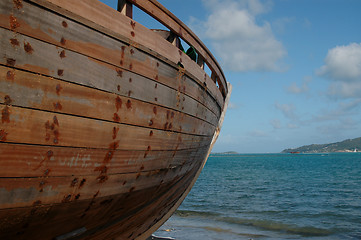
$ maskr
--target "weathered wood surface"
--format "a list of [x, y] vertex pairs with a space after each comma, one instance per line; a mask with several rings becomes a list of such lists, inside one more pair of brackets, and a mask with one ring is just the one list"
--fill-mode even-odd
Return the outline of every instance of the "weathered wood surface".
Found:
[[211, 136], [215, 130], [214, 126], [195, 117], [160, 106], [106, 92], [101, 91], [62, 81], [52, 78], [4, 67], [0, 65], [0, 103], [27, 108], [70, 114], [95, 119], [117, 122], [132, 125], [193, 134]]
[[173, 14], [167, 9], [156, 1], [153, 0], [145, 1], [128, 0], [133, 4], [152, 16], [164, 25], [169, 29], [174, 32], [183, 39], [190, 45], [194, 47], [203, 60], [207, 63], [212, 72], [214, 72], [220, 80], [219, 83], [224, 90], [225, 91], [221, 93], [225, 96], [228, 90], [223, 71], [214, 57], [208, 49], [196, 35], [183, 23]]
[[224, 119], [230, 98], [232, 90], [232, 86], [231, 84], [227, 82], [227, 88], [228, 90], [227, 95], [225, 99], [225, 105], [222, 111], [221, 117], [220, 117], [217, 128], [213, 136], [212, 141], [205, 156], [200, 162], [200, 167], [195, 169], [196, 172], [193, 179], [192, 179], [190, 183], [184, 190], [184, 191], [181, 196], [177, 199], [173, 205], [166, 214], [164, 214], [162, 218], [151, 227], [147, 230], [138, 238], [136, 239], [140, 240], [144, 240], [154, 232], [171, 217], [171, 216], [181, 204], [191, 190], [196, 181], [205, 165], [215, 143], [218, 138], [221, 129], [223, 124]]
[[[61, 236], [77, 229], [84, 228], [89, 231], [75, 239], [111, 239], [115, 237], [119, 237], [119, 239], [130, 239], [135, 238], [156, 222], [156, 220], [161, 218], [174, 203], [174, 199], [177, 199], [187, 186], [194, 176], [194, 170], [179, 178], [179, 177], [168, 183], [139, 191], [135, 190], [129, 193], [103, 197], [99, 197], [100, 191], [95, 192], [89, 200], [76, 200], [60, 204], [45, 205], [40, 202], [34, 202], [32, 206], [24, 208], [0, 209], [0, 219], [5, 220], [0, 222], [0, 235], [1, 239], [22, 239], [26, 240], [39, 239], [54, 239], [54, 236]], [[163, 210], [159, 210], [158, 206], [163, 206]], [[106, 229], [112, 228], [110, 232]], [[91, 235], [96, 233], [99, 235]]]
[[114, 195], [119, 194], [130, 193], [136, 190], [141, 190], [166, 184], [176, 178], [180, 178], [193, 169], [198, 161], [191, 161], [179, 167], [159, 169], [150, 171], [142, 171], [138, 168], [138, 172], [133, 173], [115, 174], [108, 174], [107, 169], [105, 165], [94, 168], [93, 171], [98, 175], [78, 175], [63, 177], [55, 177], [49, 176], [51, 171], [45, 171], [43, 176], [28, 178], [0, 178], [0, 209], [31, 206], [35, 202], [39, 202], [50, 205], [56, 203], [63, 203], [78, 200], [91, 199], [94, 194], [99, 191], [98, 197]]
[[100, 2], [92, 0], [77, 1], [65, 0], [31, 0], [31, 1], [58, 12], [58, 13], [87, 25], [100, 31], [137, 47], [137, 48], [149, 53], [166, 62], [176, 67], [178, 63], [182, 64], [186, 70], [186, 74], [201, 85], [206, 85], [209, 92], [216, 99], [220, 106], [223, 106], [223, 96], [211, 78], [193, 61], [184, 53], [170, 43], [140, 24]]
[[[75, 239], [143, 239], [174, 210], [194, 182], [204, 164], [224, 103], [224, 98], [213, 80], [197, 64], [173, 45], [140, 24], [95, 0], [72, 1], [68, 0], [2, 0], [0, 4], [0, 102], [0, 239], [58, 239], [73, 231], [82, 230]], [[201, 54], [216, 75], [221, 73], [216, 63], [201, 44]], [[225, 86], [219, 86], [224, 95]], [[48, 12], [47, 7], [55, 12]]]
[[25, 109], [17, 107], [0, 104], [2, 115], [2, 120], [1, 131], [3, 132], [1, 141], [4, 142], [55, 146], [74, 147], [99, 148], [114, 150], [116, 149], [125, 150], [175, 150], [195, 148], [206, 146], [210, 143], [211, 137], [192, 135], [166, 131], [126, 125], [115, 123], [55, 113], [44, 112], [39, 110]]
[[[126, 44], [104, 35], [77, 23], [68, 20], [50, 12], [45, 12], [40, 15], [37, 7], [24, 3], [21, 11], [14, 11], [11, 15], [12, 4], [6, 4], [7, 1], [11, 3], [11, 0], [6, 0], [0, 4], [0, 15], [2, 27], [11, 29], [8, 23], [8, 19], [12, 16], [18, 24], [15, 31], [52, 44], [62, 48], [57, 51], [57, 55], [62, 54], [62, 62], [69, 61], [67, 57], [67, 50], [71, 50], [104, 62], [111, 64], [113, 68], [117, 67], [120, 71], [127, 70], [141, 75], [163, 84], [190, 96], [209, 108], [219, 117], [221, 107], [214, 103], [214, 99], [200, 86], [194, 81], [190, 79], [176, 68], [170, 66], [162, 61], [139, 50], [133, 45]], [[16, 41], [23, 42], [12, 35], [9, 43]]]
[[99, 175], [99, 171], [93, 170], [105, 165], [107, 168], [107, 174], [130, 173], [136, 173], [178, 167], [193, 161], [199, 161], [204, 155], [208, 148], [208, 146], [197, 149], [191, 148], [191, 149], [168, 151], [139, 151], [117, 150], [78, 148], [67, 148], [52, 146], [40, 146], [4, 143], [0, 143], [0, 176], [5, 178], [38, 177], [43, 177], [45, 172], [48, 177], [59, 177], [75, 175], [80, 176]]
[[4, 57], [0, 59], [0, 64], [11, 66], [10, 59], [15, 60], [14, 67], [75, 83], [129, 97], [181, 111], [209, 122], [215, 124], [218, 117], [203, 105], [188, 96], [161, 84], [152, 81], [147, 78], [140, 76], [130, 72], [123, 72], [115, 67], [104, 63], [70, 51], [65, 52], [67, 60], [61, 59], [62, 50], [57, 47], [18, 34], [16, 39], [20, 42], [24, 42], [28, 48], [11, 46], [10, 41], [14, 34], [10, 31], [0, 28], [0, 36], [1, 34], [0, 44]]

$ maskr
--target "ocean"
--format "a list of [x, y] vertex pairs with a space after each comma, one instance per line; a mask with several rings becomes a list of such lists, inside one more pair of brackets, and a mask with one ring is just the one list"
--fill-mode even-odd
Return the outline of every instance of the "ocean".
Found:
[[197, 240], [201, 239], [214, 240], [255, 239], [361, 239], [361, 153], [330, 153], [328, 154], [246, 154], [224, 155], [211, 155], [199, 178], [190, 193], [177, 211], [155, 234], [156, 236], [171, 237], [180, 240]]

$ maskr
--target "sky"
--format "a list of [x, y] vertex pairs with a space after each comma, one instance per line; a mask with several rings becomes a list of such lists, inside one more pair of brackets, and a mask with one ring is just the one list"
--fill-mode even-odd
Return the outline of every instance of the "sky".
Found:
[[[295, 148], [303, 145], [336, 142], [361, 136], [361, 0], [157, 0], [193, 30], [212, 52], [221, 66], [227, 79], [233, 86], [233, 90], [221, 133], [212, 152], [235, 151], [241, 153], [276, 153], [288, 148]], [[134, 16], [135, 20], [148, 27], [155, 28], [157, 24], [135, 9]], [[101, 1], [115, 8], [116, 0], [102, 0]]]

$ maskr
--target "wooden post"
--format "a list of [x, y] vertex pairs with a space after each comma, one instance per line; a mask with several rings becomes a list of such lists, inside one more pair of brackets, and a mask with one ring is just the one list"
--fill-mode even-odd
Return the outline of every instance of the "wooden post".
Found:
[[132, 18], [133, 17], [132, 4], [126, 0], [118, 0], [118, 8], [117, 10], [123, 14], [129, 17], [130, 18]]
[[211, 75], [211, 79], [215, 82], [214, 83], [218, 82], [216, 81], [217, 77], [215, 73], [215, 72], [212, 71]]
[[197, 63], [203, 70], [204, 68], [204, 58], [199, 54], [198, 53]]

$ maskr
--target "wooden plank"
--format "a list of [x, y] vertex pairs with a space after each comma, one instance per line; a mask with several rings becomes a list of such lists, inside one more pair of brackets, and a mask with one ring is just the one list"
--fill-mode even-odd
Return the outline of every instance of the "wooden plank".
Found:
[[[45, 239], [54, 239], [54, 238], [84, 227], [86, 231], [83, 235], [79, 236], [82, 239], [102, 240], [117, 237], [121, 239], [129, 239], [137, 236], [155, 223], [172, 205], [188, 184], [194, 173], [193, 171], [181, 178], [177, 178], [167, 184], [163, 184], [139, 191], [135, 190], [130, 194], [120, 194], [104, 197], [99, 196], [100, 192], [95, 192], [91, 198], [87, 200], [76, 200], [59, 204], [45, 205], [40, 202], [36, 202], [31, 206], [24, 208], [4, 209], [0, 210], [0, 239], [22, 239], [26, 240]], [[110, 234], [114, 235], [111, 237], [106, 237]]]
[[[18, 34], [16, 39], [20, 42], [24, 42], [27, 47], [32, 49], [29, 54], [25, 48], [11, 46], [9, 39], [11, 39], [14, 34], [10, 31], [0, 28], [0, 33], [3, 37], [0, 40], [0, 44], [4, 57], [0, 59], [0, 64], [8, 64], [9, 58], [15, 61], [14, 67], [42, 74], [83, 85], [111, 92], [163, 106], [177, 110], [205, 120], [215, 125], [218, 117], [204, 106], [196, 101], [192, 98], [178, 91], [133, 73], [121, 70], [116, 67], [106, 64], [71, 51], [64, 53], [67, 57], [61, 61], [62, 49]], [[179, 80], [179, 87], [183, 86], [181, 80]]]
[[115, 10], [98, 1], [90, 0], [77, 1], [63, 0], [32, 0], [30, 1], [39, 4], [44, 7], [54, 10], [60, 14], [96, 29], [108, 35], [112, 36], [129, 43], [146, 52], [153, 55], [162, 60], [171, 64], [176, 68], [179, 61], [185, 66], [186, 74], [201, 85], [205, 81], [211, 95], [216, 99], [220, 106], [223, 106], [223, 97], [219, 90], [206, 73], [193, 61], [185, 54], [170, 43], [140, 24], [119, 13]]
[[45, 174], [43, 176], [34, 178], [0, 178], [0, 209], [31, 206], [35, 202], [40, 202], [43, 204], [63, 203], [77, 200], [90, 199], [98, 192], [98, 197], [110, 196], [113, 195], [130, 193], [134, 191], [141, 191], [145, 189], [166, 184], [177, 178], [180, 178], [192, 170], [198, 162], [194, 161], [187, 164], [169, 169], [167, 168], [144, 172], [117, 174], [110, 174], [98, 171], [95, 174], [86, 176], [78, 175], [63, 177], [52, 177]]
[[211, 137], [191, 135], [146, 128], [127, 125], [78, 117], [56, 113], [51, 113], [5, 105], [0, 105], [2, 113], [2, 126], [1, 124], [2, 137], [1, 141], [5, 142], [56, 146], [99, 148], [113, 150], [117, 149], [124, 150], [174, 150], [196, 148], [208, 145], [210, 143]]
[[[169, 151], [138, 151], [116, 150], [111, 151], [104, 149], [74, 148], [68, 148], [49, 146], [41, 146], [1, 143], [0, 141], [0, 177], [40, 177], [45, 174], [51, 177], [76, 175], [81, 176], [98, 175], [99, 171], [94, 170], [104, 166], [107, 168], [107, 174], [134, 173], [177, 167], [184, 165], [202, 158], [208, 148], [207, 146], [199, 149], [189, 149]], [[110, 151], [112, 157], [108, 157]]]
[[[177, 68], [172, 67], [156, 58], [149, 55], [128, 44], [125, 44], [86, 27], [50, 12], [46, 12], [41, 9], [41, 15], [38, 8], [25, 2], [20, 13], [16, 11], [11, 15], [11, 4], [5, 5], [4, 1], [0, 6], [0, 23], [2, 27], [10, 29], [7, 19], [11, 16], [15, 17], [19, 26], [16, 29], [17, 32], [27, 35], [55, 45], [65, 49], [57, 52], [58, 54], [63, 53], [62, 61], [67, 61], [66, 49], [68, 49], [110, 64], [126, 70], [134, 72], [187, 94], [209, 108], [219, 117], [220, 112], [220, 108], [206, 91], [195, 82], [187, 77], [182, 83], [182, 88], [178, 87], [179, 83], [177, 80], [179, 73]], [[13, 35], [8, 44], [12, 43], [15, 48], [14, 41], [21, 42]]]
[[[127, 124], [192, 134], [211, 136], [215, 130], [214, 126], [197, 118], [191, 116], [178, 111], [174, 111], [163, 107], [110, 93], [104, 92], [74, 84], [43, 76], [0, 66], [0, 103], [5, 103], [6, 99], [10, 105], [69, 114], [102, 120], [112, 121]], [[131, 106], [127, 103], [131, 102]]]
[[224, 119], [230, 98], [232, 90], [232, 86], [231, 84], [227, 82], [228, 86], [227, 87], [228, 91], [227, 95], [225, 99], [225, 105], [222, 111], [221, 117], [218, 124], [216, 132], [215, 132], [207, 153], [203, 159], [202, 160], [200, 167], [195, 170], [196, 172], [193, 178], [182, 193], [182, 197], [181, 195], [171, 209], [168, 209], [168, 212], [151, 227], [143, 233], [139, 240], [144, 240], [155, 231], [171, 217], [171, 216], [181, 204], [191, 190], [196, 181], [205, 165], [214, 145], [219, 135]]
[[198, 54], [203, 58], [208, 65], [212, 72], [214, 72], [220, 78], [220, 82], [227, 92], [227, 88], [224, 74], [219, 64], [213, 55], [198, 37], [181, 21], [173, 14], [158, 2], [154, 0], [142, 1], [130, 0], [134, 5], [140, 8], [154, 18], [164, 25], [169, 29], [174, 32], [185, 41], [196, 49]]

